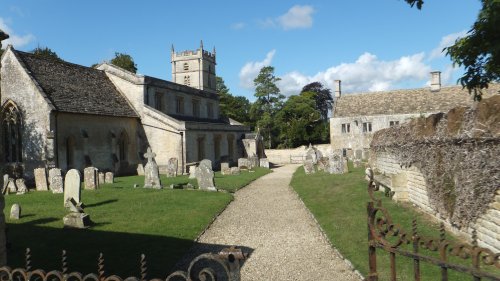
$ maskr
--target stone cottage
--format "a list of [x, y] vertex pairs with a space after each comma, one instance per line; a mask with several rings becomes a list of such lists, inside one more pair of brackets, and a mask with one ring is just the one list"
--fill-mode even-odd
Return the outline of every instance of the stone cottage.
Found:
[[157, 155], [156, 160], [160, 167], [167, 165], [168, 159], [174, 157], [178, 159], [180, 173], [185, 172], [186, 164], [208, 158], [216, 163], [222, 159], [236, 161], [245, 154], [242, 141], [249, 128], [233, 120], [222, 118], [219, 113], [219, 99], [215, 89], [215, 54], [204, 50], [202, 44], [198, 50], [175, 53], [172, 47], [171, 57], [174, 80], [182, 84], [143, 75], [134, 74], [113, 65], [104, 63], [95, 68], [91, 68], [59, 60], [41, 58], [29, 53], [22, 52], [8, 46], [1, 58], [1, 145], [0, 158], [3, 165], [22, 170], [24, 178], [33, 178], [33, 169], [39, 167], [58, 167], [64, 170], [75, 168], [81, 170], [88, 165], [120, 174], [128, 174], [134, 172], [138, 164], [143, 163], [143, 155], [149, 145]]
[[[335, 101], [330, 122], [330, 139], [333, 149], [343, 149], [348, 157], [367, 159], [371, 141], [374, 133], [382, 129], [400, 125], [414, 118], [447, 111], [458, 106], [471, 106], [472, 98], [467, 89], [463, 89], [462, 86], [441, 87], [440, 72], [431, 72], [431, 86], [425, 88], [367, 93], [355, 93], [342, 95], [340, 80], [336, 80], [335, 95]], [[491, 84], [489, 88], [484, 91], [483, 96], [487, 97], [500, 92], [500, 84]]]

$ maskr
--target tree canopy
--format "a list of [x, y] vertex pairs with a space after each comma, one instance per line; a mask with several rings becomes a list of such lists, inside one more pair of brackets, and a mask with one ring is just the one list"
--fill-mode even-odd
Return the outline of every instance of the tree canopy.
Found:
[[242, 96], [233, 96], [225, 84], [223, 78], [216, 76], [216, 90], [219, 96], [220, 104], [219, 103], [221, 114], [224, 116], [235, 120], [243, 123], [247, 125], [250, 125], [249, 113], [250, 109], [250, 103], [248, 99]]
[[109, 62], [114, 65], [120, 67], [133, 73], [137, 73], [137, 66], [134, 61], [132, 57], [130, 55], [123, 53], [115, 52], [115, 57]]
[[38, 47], [33, 50], [32, 51], [33, 54], [40, 57], [45, 58], [60, 60], [61, 60], [59, 56], [53, 51], [50, 48], [46, 47]]
[[321, 119], [328, 120], [328, 113], [332, 106], [333, 102], [333, 98], [331, 94], [331, 90], [325, 87], [319, 82], [313, 82], [306, 85], [302, 88], [301, 95], [306, 95], [307, 92], [311, 95], [315, 102], [315, 109], [319, 111], [321, 115]]

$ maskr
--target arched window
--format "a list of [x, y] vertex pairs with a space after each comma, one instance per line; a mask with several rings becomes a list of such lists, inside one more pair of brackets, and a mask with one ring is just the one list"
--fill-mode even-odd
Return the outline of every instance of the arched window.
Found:
[[16, 105], [12, 102], [7, 102], [4, 106], [2, 112], [2, 123], [4, 155], [4, 162], [22, 162], [22, 141], [21, 132], [22, 120], [21, 115]]
[[120, 136], [118, 143], [119, 151], [119, 158], [120, 162], [125, 161], [127, 161], [128, 153], [128, 144], [129, 142], [127, 133], [124, 131], [123, 131]]
[[184, 85], [190, 86], [190, 76], [188, 75], [186, 76], [184, 76]]
[[66, 161], [67, 169], [70, 169], [75, 168], [75, 140], [73, 136], [70, 136], [66, 138], [66, 144], [65, 142], [66, 148]]

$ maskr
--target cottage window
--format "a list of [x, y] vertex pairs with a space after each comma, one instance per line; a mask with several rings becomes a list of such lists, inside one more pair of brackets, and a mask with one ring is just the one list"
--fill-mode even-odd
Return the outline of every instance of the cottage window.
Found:
[[345, 123], [347, 124], [343, 124], [341, 125], [342, 133], [350, 133], [350, 123]]
[[390, 121], [389, 124], [390, 128], [391, 127], [398, 125], [399, 125], [399, 121]]
[[363, 122], [363, 133], [373, 132], [372, 131], [372, 123], [370, 122]]
[[4, 139], [3, 141], [4, 151], [4, 158], [6, 162], [22, 162], [22, 156], [21, 123], [21, 116], [16, 106], [12, 104], [8, 104], [3, 110], [2, 119], [2, 127]]
[[179, 114], [183, 114], [184, 112], [184, 99], [181, 97], [176, 97], [176, 113]]
[[198, 117], [200, 116], [200, 101], [195, 99], [193, 99], [192, 102], [192, 110], [193, 116]]

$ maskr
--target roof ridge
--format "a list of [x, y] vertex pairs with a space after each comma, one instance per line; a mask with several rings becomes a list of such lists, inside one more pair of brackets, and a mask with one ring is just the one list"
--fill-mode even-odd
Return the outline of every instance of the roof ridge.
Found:
[[21, 54], [22, 55], [27, 55], [37, 59], [50, 61], [53, 62], [57, 63], [66, 64], [70, 66], [75, 66], [81, 68], [83, 68], [89, 70], [94, 70], [99, 72], [103, 72], [103, 71], [92, 67], [86, 66], [79, 64], [69, 62], [64, 60], [60, 58], [58, 59], [50, 57], [42, 57], [32, 53], [28, 52], [20, 51], [13, 48], [12, 49], [13, 51]]

